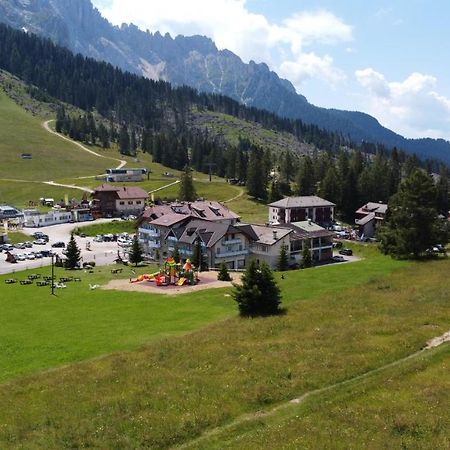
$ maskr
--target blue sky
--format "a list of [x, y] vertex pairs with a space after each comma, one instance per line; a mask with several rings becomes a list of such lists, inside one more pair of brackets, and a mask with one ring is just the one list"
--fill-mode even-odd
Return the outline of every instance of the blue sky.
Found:
[[393, 1], [335, 0], [188, 0], [92, 0], [103, 15], [115, 24], [132, 22], [144, 29], [185, 35], [202, 34], [213, 38], [219, 48], [229, 48], [245, 61], [265, 62], [282, 77], [290, 80], [299, 92], [307, 97], [310, 102], [320, 106], [362, 111], [372, 114], [384, 125], [408, 137], [442, 137], [450, 140], [450, 73], [448, 69], [448, 56], [450, 52], [450, 1], [400, 0]]

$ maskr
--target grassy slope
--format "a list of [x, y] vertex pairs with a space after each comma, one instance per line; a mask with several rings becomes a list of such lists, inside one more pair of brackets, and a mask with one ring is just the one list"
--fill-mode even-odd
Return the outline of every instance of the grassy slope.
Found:
[[[200, 433], [228, 423], [244, 414], [272, 408], [304, 393], [349, 379], [415, 352], [430, 338], [447, 331], [449, 326], [448, 301], [450, 260], [443, 260], [420, 265], [414, 264], [388, 275], [395, 265], [383, 270], [390, 262], [381, 256], [378, 260], [378, 276], [372, 276], [364, 262], [340, 267], [339, 281], [349, 286], [365, 279], [366, 284], [334, 292], [328, 285], [328, 295], [324, 286], [332, 283], [325, 268], [304, 271], [298, 280], [292, 271], [283, 283], [288, 312], [285, 316], [251, 320], [232, 318], [181, 338], [163, 340], [135, 352], [121, 353], [13, 382], [0, 386], [0, 400], [4, 407], [0, 411], [0, 442], [4, 447], [51, 448], [85, 447], [118, 448], [165, 448], [190, 441]], [[369, 439], [370, 427], [391, 419], [371, 417], [381, 403], [367, 388], [381, 387], [387, 399], [392, 384], [381, 380], [381, 384], [363, 385], [357, 390], [329, 397], [333, 413], [326, 423], [338, 427], [342, 418], [346, 424], [337, 433], [343, 448], [355, 447], [354, 432]], [[277, 426], [286, 428], [286, 436], [280, 433], [267, 444], [257, 436], [255, 429], [264, 419], [257, 416], [245, 428], [227, 429], [219, 438], [192, 443], [192, 448], [221, 448], [226, 439], [236, 448], [279, 448], [281, 443], [292, 444], [300, 432], [304, 443], [325, 442], [330, 430], [320, 427], [320, 420], [328, 414], [319, 404], [316, 412], [304, 420], [299, 431], [281, 417]], [[405, 393], [398, 411], [400, 430], [407, 429], [412, 420], [420, 423], [422, 416], [428, 414], [428, 408], [408, 409], [409, 399], [414, 400], [414, 393], [408, 392], [407, 383], [398, 387]], [[430, 448], [440, 448], [446, 424], [442, 420], [433, 422], [422, 442]], [[377, 429], [378, 439], [391, 449], [397, 442], [389, 430]], [[433, 373], [423, 383], [437, 382], [435, 392], [445, 392], [445, 387]], [[319, 297], [308, 285], [308, 278], [320, 275], [315, 284], [323, 289]], [[62, 309], [74, 302], [61, 298], [56, 304]], [[450, 406], [447, 397], [437, 410], [438, 414]], [[112, 331], [109, 337], [124, 334], [121, 329]], [[102, 340], [108, 339], [108, 331], [104, 327]], [[91, 298], [79, 303], [93, 306]], [[370, 259], [373, 270], [378, 257]], [[253, 432], [248, 441], [243, 432]], [[134, 305], [137, 299], [130, 298], [127, 303]], [[414, 436], [415, 442], [422, 443], [420, 436]], [[355, 408], [355, 416], [345, 414]], [[216, 291], [218, 295], [224, 300], [223, 291]], [[48, 347], [55, 343], [47, 337]], [[396, 383], [401, 383], [401, 377], [394, 378]], [[54, 302], [48, 309], [56, 310]]]
[[[100, 173], [105, 170], [105, 160], [93, 156], [83, 151], [71, 143], [63, 140], [45, 131], [41, 125], [41, 120], [24, 111], [0, 90], [0, 155], [2, 162], [0, 166], [0, 178], [12, 179], [11, 178], [36, 181], [46, 181], [64, 177]], [[23, 152], [33, 154], [33, 160], [23, 160], [19, 157]]]
[[[48, 295], [48, 289], [33, 286], [5, 285], [3, 280], [11, 275], [0, 276], [0, 340], [9, 350], [0, 353], [0, 379], [7, 379], [15, 376], [117, 350], [134, 347], [154, 338], [177, 332], [185, 332], [204, 325], [209, 322], [235, 313], [235, 305], [225, 296], [226, 290], [213, 290], [184, 295], [176, 300], [163, 296], [113, 291], [89, 291], [89, 284], [104, 284], [112, 277], [108, 268], [98, 268], [95, 274], [82, 274], [83, 283], [68, 286], [66, 290], [58, 292], [58, 304], [63, 307], [55, 309], [55, 299]], [[324, 294], [365, 282], [371, 278], [384, 275], [405, 264], [372, 253], [371, 249], [362, 248], [370, 257], [358, 263], [323, 267], [306, 271], [294, 271], [286, 273], [283, 285], [285, 303], [319, 297]], [[127, 268], [122, 277], [134, 276]], [[34, 271], [48, 273], [49, 267]], [[26, 273], [16, 274], [18, 279], [25, 278]], [[161, 318], [154, 323], [154, 314]], [[65, 272], [58, 268], [58, 276]], [[172, 328], [169, 318], [176, 326]], [[146, 269], [140, 269], [139, 273], [144, 273]], [[60, 333], [68, 329], [71, 333]]]

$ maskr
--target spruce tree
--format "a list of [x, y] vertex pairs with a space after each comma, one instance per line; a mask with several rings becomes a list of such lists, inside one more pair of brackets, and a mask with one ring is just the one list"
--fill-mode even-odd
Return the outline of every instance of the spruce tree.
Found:
[[264, 262], [260, 265], [253, 259], [247, 267], [241, 279], [241, 285], [234, 284], [233, 298], [238, 304], [239, 311], [242, 316], [264, 316], [276, 314], [280, 312], [281, 296], [280, 290], [274, 278], [270, 267]]
[[304, 247], [302, 251], [302, 258], [300, 266], [303, 269], [312, 267], [313, 263], [310, 249], [309, 244], [305, 242]]
[[68, 244], [67, 243], [66, 252], [66, 256], [65, 267], [69, 269], [74, 269], [78, 267], [79, 267], [79, 263], [81, 259], [80, 252], [80, 250], [76, 242], [73, 234], [72, 234]]
[[133, 239], [132, 246], [129, 255], [129, 261], [136, 266], [141, 262], [143, 261], [143, 253], [138, 239], [137, 234], [136, 234]]
[[172, 256], [176, 263], [179, 263], [180, 261], [180, 253], [177, 245], [176, 244], [172, 253]]
[[287, 245], [282, 245], [281, 248], [277, 267], [279, 271], [284, 271], [288, 270], [289, 266], [288, 253], [287, 251], [288, 249]]
[[217, 279], [220, 281], [232, 281], [232, 279], [229, 273], [225, 263], [221, 263], [220, 268]]
[[448, 243], [448, 234], [445, 220], [439, 218], [436, 206], [436, 189], [430, 176], [419, 169], [415, 169], [409, 177], [400, 184], [398, 192], [390, 198], [384, 225], [378, 231], [377, 236], [380, 241], [381, 250], [386, 254], [399, 258], [412, 258], [416, 259], [424, 255], [429, 248], [438, 243], [444, 244]]
[[197, 237], [197, 238], [194, 245], [194, 249], [193, 253], [192, 262], [200, 272], [208, 269], [205, 255], [203, 251], [202, 244], [200, 237]]
[[192, 171], [190, 167], [186, 165], [181, 175], [179, 187], [179, 199], [183, 201], [195, 201], [197, 198], [197, 194], [194, 185], [192, 175]]

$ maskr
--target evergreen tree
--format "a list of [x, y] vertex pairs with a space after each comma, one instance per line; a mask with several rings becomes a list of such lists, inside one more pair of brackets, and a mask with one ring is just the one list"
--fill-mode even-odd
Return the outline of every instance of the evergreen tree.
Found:
[[259, 147], [253, 146], [250, 155], [247, 171], [246, 184], [249, 195], [257, 199], [265, 200], [267, 197], [267, 180], [265, 172], [265, 168], [263, 162], [264, 153]]
[[192, 171], [190, 167], [186, 165], [181, 175], [179, 187], [179, 199], [183, 201], [195, 201], [197, 198], [197, 194], [194, 185], [192, 175]]
[[208, 269], [207, 261], [206, 260], [206, 256], [203, 251], [201, 238], [198, 236], [195, 242], [194, 247], [192, 262], [193, 263], [195, 267], [197, 267], [199, 271], [204, 271]]
[[446, 218], [450, 209], [450, 193], [449, 178], [450, 174], [446, 166], [442, 166], [440, 172], [440, 176], [438, 181], [436, 185], [437, 205], [438, 213], [442, 214]]
[[264, 262], [259, 266], [254, 259], [249, 264], [244, 273], [241, 280], [241, 285], [234, 285], [233, 298], [238, 304], [239, 311], [242, 316], [264, 316], [276, 314], [280, 312], [281, 296], [280, 290], [274, 278], [270, 267]]
[[302, 252], [302, 258], [300, 266], [303, 269], [312, 267], [313, 263], [310, 248], [309, 249], [309, 244], [305, 241], [304, 246]]
[[439, 219], [436, 207], [436, 191], [431, 177], [420, 170], [416, 169], [408, 178], [401, 183], [398, 192], [389, 200], [385, 223], [379, 230], [377, 235], [380, 241], [381, 250], [386, 254], [400, 258], [418, 258], [424, 255], [429, 248], [438, 243], [447, 244], [448, 237], [444, 220]]
[[276, 180], [272, 180], [270, 184], [269, 194], [268, 199], [269, 203], [275, 202], [283, 198], [283, 196], [281, 192], [280, 191], [279, 184]]
[[69, 269], [74, 269], [78, 267], [81, 259], [80, 252], [80, 250], [76, 242], [73, 234], [72, 234], [68, 244], [67, 243], [66, 252], [66, 258], [65, 267]]
[[288, 251], [288, 246], [283, 244], [281, 247], [280, 253], [279, 255], [277, 267], [279, 271], [284, 271], [288, 270], [289, 266], [288, 254], [287, 249]]
[[181, 259], [180, 257], [180, 253], [177, 245], [176, 244], [172, 253], [172, 256], [176, 263], [179, 263]]
[[142, 249], [139, 242], [137, 234], [135, 234], [133, 240], [131, 248], [129, 255], [129, 261], [136, 266], [141, 262], [143, 261], [143, 254]]
[[300, 166], [297, 178], [297, 193], [302, 196], [307, 196], [315, 194], [315, 184], [314, 169], [313, 164], [311, 159], [307, 154], [300, 163]]
[[221, 263], [220, 268], [220, 270], [218, 274], [218, 278], [216, 278], [220, 281], [232, 281], [232, 279], [225, 264], [226, 263]]
[[119, 137], [119, 149], [121, 154], [128, 155], [130, 154], [130, 139], [127, 127], [125, 124], [121, 126]]

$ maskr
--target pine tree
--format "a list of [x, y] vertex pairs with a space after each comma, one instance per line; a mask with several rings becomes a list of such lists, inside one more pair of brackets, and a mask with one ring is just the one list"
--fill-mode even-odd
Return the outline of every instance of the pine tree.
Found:
[[280, 254], [279, 253], [278, 263], [277, 267], [279, 271], [284, 271], [288, 270], [289, 266], [288, 254], [287, 249], [288, 251], [288, 246], [283, 244], [281, 247]]
[[121, 154], [129, 155], [130, 153], [130, 139], [127, 127], [124, 123], [122, 126], [120, 130], [119, 139], [119, 149]]
[[172, 253], [172, 256], [175, 261], [177, 264], [179, 263], [181, 258], [180, 257], [180, 253], [177, 245], [176, 244]]
[[309, 246], [309, 245], [305, 240], [304, 246], [302, 252], [302, 258], [300, 266], [303, 269], [312, 267], [313, 263], [311, 253]]
[[65, 267], [69, 269], [74, 269], [78, 267], [79, 267], [79, 263], [81, 259], [80, 254], [80, 250], [76, 242], [73, 234], [72, 234], [68, 244], [67, 243], [66, 252], [66, 256]]
[[202, 241], [200, 237], [197, 237], [196, 242], [195, 240], [192, 262], [196, 268], [197, 267], [199, 271], [204, 271], [208, 269], [207, 261], [206, 260], [206, 256], [203, 251], [202, 245]]
[[263, 162], [264, 154], [262, 150], [258, 147], [254, 146], [251, 151], [249, 160], [247, 170], [246, 184], [249, 195], [257, 199], [265, 200], [267, 197], [267, 180], [265, 172], [265, 168]]
[[312, 161], [309, 156], [305, 156], [301, 161], [299, 170], [296, 181], [297, 185], [297, 193], [302, 196], [307, 196], [315, 194], [315, 185], [314, 170]]
[[280, 312], [281, 296], [280, 290], [274, 278], [270, 267], [264, 262], [260, 265], [253, 259], [249, 264], [241, 279], [241, 285], [234, 284], [233, 298], [238, 304], [239, 311], [242, 316], [264, 316], [277, 314]]
[[135, 234], [129, 255], [129, 261], [136, 266], [141, 262], [143, 261], [143, 253], [138, 239], [137, 234]]
[[195, 201], [197, 198], [197, 194], [194, 185], [192, 175], [192, 171], [190, 167], [186, 165], [181, 175], [179, 187], [179, 199], [183, 201]]
[[232, 281], [232, 279], [225, 264], [226, 263], [221, 263], [220, 268], [217, 279], [220, 281]]
[[381, 250], [386, 254], [400, 258], [408, 258], [412, 257], [416, 259], [424, 255], [429, 248], [438, 243], [444, 244], [448, 243], [448, 234], [444, 220], [439, 219], [436, 207], [436, 190], [431, 177], [417, 168], [410, 176], [400, 184], [398, 192], [389, 200], [385, 223], [378, 231], [377, 236], [380, 241]]

